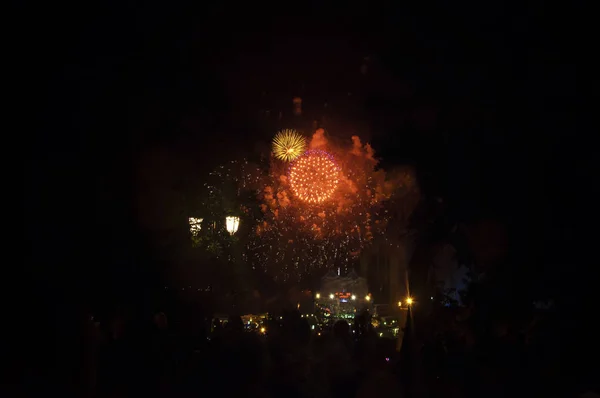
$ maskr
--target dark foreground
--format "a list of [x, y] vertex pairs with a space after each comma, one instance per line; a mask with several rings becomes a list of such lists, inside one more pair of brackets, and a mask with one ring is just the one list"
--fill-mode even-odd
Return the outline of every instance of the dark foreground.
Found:
[[[80, 349], [69, 377], [76, 396], [93, 397], [190, 397], [194, 396], [269, 397], [457, 397], [578, 396], [586, 390], [571, 383], [555, 349], [558, 343], [552, 333], [551, 319], [539, 319], [523, 328], [515, 328], [499, 323], [484, 333], [453, 315], [448, 320], [439, 318], [445, 326], [441, 328], [425, 321], [417, 323], [411, 315], [400, 341], [380, 337], [373, 329], [367, 315], [358, 316], [352, 325], [340, 320], [331, 328], [318, 333], [296, 312], [286, 312], [266, 325], [264, 331], [247, 332], [240, 318], [234, 317], [222, 328], [208, 317], [198, 317], [197, 322], [175, 323], [162, 313], [143, 322], [134, 322], [126, 316], [115, 316], [101, 324], [89, 317], [84, 323], [85, 337], [76, 343]], [[43, 392], [47, 373], [29, 372], [25, 395]], [[64, 377], [55, 373], [53, 377]]]

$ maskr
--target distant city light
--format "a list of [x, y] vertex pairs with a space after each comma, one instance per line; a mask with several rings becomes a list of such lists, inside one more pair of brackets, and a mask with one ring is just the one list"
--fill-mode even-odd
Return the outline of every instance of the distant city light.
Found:
[[412, 305], [413, 303], [413, 299], [410, 297], [409, 296], [406, 300], [406, 301], [408, 305]]
[[352, 295], [351, 298], [352, 300], [356, 300], [356, 296], [354, 295]]
[[368, 301], [370, 301], [371, 298], [368, 294], [366, 297], [365, 295], [365, 300]]
[[402, 302], [400, 300], [398, 303], [398, 307], [401, 307], [402, 306]]
[[331, 299], [334, 299], [334, 294], [333, 293], [329, 295], [330, 300]]
[[320, 293], [316, 293], [315, 296], [316, 299], [320, 299]]

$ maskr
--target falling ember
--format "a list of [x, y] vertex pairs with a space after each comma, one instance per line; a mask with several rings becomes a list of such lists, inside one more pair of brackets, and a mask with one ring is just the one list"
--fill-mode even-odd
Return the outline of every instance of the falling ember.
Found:
[[289, 172], [289, 181], [292, 189], [298, 198], [306, 202], [313, 204], [321, 203], [330, 198], [337, 188], [339, 183], [340, 171], [332, 156], [327, 152], [320, 150], [311, 150], [299, 157], [291, 166]]
[[278, 159], [286, 161], [291, 161], [295, 159], [303, 153], [306, 147], [306, 139], [293, 129], [286, 129], [277, 133], [273, 140], [273, 153]]

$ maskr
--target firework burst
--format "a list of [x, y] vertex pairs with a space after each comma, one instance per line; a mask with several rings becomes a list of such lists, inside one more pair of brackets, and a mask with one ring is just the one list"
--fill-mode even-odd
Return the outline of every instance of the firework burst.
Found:
[[340, 171], [332, 156], [327, 152], [320, 150], [311, 150], [298, 157], [291, 166], [289, 172], [289, 182], [292, 189], [295, 194], [300, 200], [313, 204], [321, 203], [329, 199], [338, 187]]
[[[237, 234], [243, 245], [242, 261], [252, 270], [277, 282], [303, 282], [332, 269], [350, 270], [357, 266], [362, 250], [383, 235], [389, 221], [388, 198], [395, 192], [413, 191], [417, 188], [411, 174], [395, 176], [377, 168], [372, 149], [368, 144], [363, 145], [357, 137], [352, 137], [351, 145], [326, 140], [322, 132], [316, 131], [310, 143], [311, 150], [303, 151], [288, 164], [277, 161], [259, 164], [237, 161], [221, 166], [212, 173], [206, 186], [206, 199], [201, 201], [203, 209], [195, 212], [204, 217], [204, 225], [211, 226], [213, 221], [222, 222], [229, 213], [242, 214], [242, 223], [249, 234]], [[287, 134], [283, 130], [278, 136]], [[228, 252], [223, 248], [222, 256]]]
[[277, 133], [273, 140], [273, 153], [277, 159], [285, 161], [291, 161], [299, 157], [304, 151], [306, 147], [306, 141], [304, 137], [292, 129], [284, 129]]

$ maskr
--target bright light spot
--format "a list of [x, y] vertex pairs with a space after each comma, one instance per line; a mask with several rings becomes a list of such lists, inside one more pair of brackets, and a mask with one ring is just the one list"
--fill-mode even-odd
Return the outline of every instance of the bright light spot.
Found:
[[401, 307], [402, 303], [400, 300], [398, 303], [398, 307]]
[[338, 186], [340, 175], [340, 170], [331, 155], [324, 151], [318, 150], [308, 151], [293, 162], [289, 172], [289, 181], [292, 189], [297, 197], [303, 201], [314, 204], [323, 202], [330, 198]]
[[413, 299], [409, 297], [406, 301], [408, 305], [412, 305], [413, 303]]
[[334, 299], [334, 294], [330, 294], [329, 297], [330, 299]]
[[197, 236], [198, 234], [201, 230], [201, 225], [203, 220], [204, 219], [200, 218], [189, 217], [189, 219], [190, 231], [193, 236]]
[[228, 216], [227, 218], [226, 216], [226, 228], [229, 233], [233, 235], [238, 230], [240, 221], [239, 217], [232, 216]]
[[266, 332], [266, 328], [265, 327], [261, 327], [260, 330], [260, 332], [264, 334]]
[[383, 334], [381, 331], [379, 334], [379, 337], [382, 337], [383, 335]]
[[311, 325], [311, 330], [314, 330], [315, 329], [315, 325]]
[[316, 293], [315, 297], [316, 299], [320, 299], [320, 293]]
[[286, 129], [281, 131], [274, 137], [273, 144], [273, 154], [278, 158], [284, 161], [292, 161], [303, 153], [306, 146], [306, 142], [305, 138], [292, 129]]
[[354, 295], [352, 295], [351, 298], [352, 300], [356, 300], [356, 296]]

